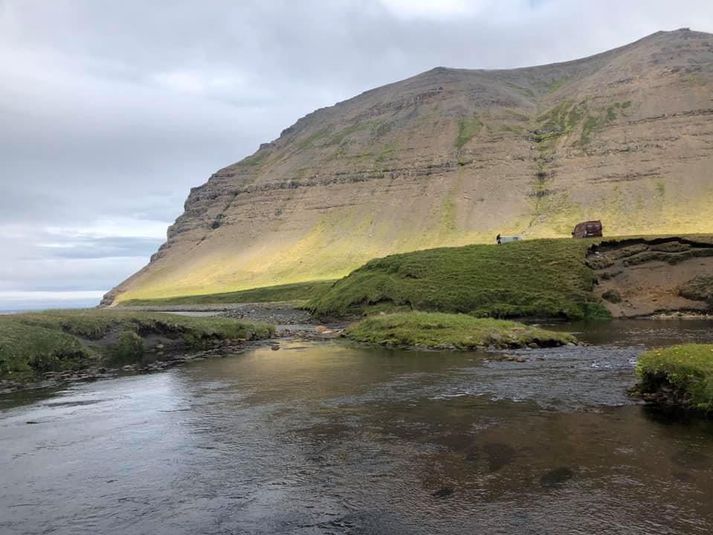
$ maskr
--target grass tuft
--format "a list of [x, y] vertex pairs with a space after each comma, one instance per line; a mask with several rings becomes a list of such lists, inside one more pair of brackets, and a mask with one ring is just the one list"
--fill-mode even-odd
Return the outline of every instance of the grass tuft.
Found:
[[474, 317], [461, 314], [407, 312], [369, 317], [347, 328], [346, 334], [350, 339], [361, 342], [378, 344], [393, 347], [414, 347], [418, 348], [467, 350], [486, 347], [509, 348], [518, 348], [534, 344], [538, 346], [557, 346], [575, 342], [574, 336], [564, 333], [553, 332], [511, 321]]
[[709, 414], [713, 413], [713, 344], [685, 344], [662, 349], [655, 349], [646, 352], [639, 357], [636, 368], [639, 379], [637, 390], [644, 398], [657, 404], [699, 411]]
[[458, 126], [458, 134], [455, 143], [455, 147], [459, 150], [463, 148], [482, 128], [483, 124], [478, 117], [474, 115], [475, 116], [460, 119]]
[[116, 343], [111, 346], [109, 350], [110, 361], [115, 364], [127, 364], [139, 361], [143, 357], [145, 350], [143, 338], [132, 330], [128, 329], [121, 332]]

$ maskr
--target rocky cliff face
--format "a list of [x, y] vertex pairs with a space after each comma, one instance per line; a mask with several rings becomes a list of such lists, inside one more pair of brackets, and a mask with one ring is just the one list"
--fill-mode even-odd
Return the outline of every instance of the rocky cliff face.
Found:
[[212, 175], [206, 184], [192, 190], [185, 204], [185, 211], [168, 230], [168, 239], [146, 267], [110, 292], [105, 301], [215, 292], [341, 276], [370, 258], [407, 250], [494, 240], [495, 234], [520, 234], [526, 237], [568, 236], [576, 221], [602, 218], [606, 235], [713, 232], [713, 35], [682, 30], [658, 33], [621, 48], [578, 61], [522, 69], [486, 71], [438, 68], [309, 114], [251, 156]]

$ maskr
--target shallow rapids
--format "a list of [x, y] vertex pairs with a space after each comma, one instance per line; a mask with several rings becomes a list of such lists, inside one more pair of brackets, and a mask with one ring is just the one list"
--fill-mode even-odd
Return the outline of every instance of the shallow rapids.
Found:
[[713, 421], [670, 421], [629, 400], [625, 392], [632, 383], [636, 356], [645, 346], [713, 338], [711, 322], [618, 322], [592, 326], [568, 325], [594, 346], [508, 352], [503, 354], [395, 351], [361, 347], [340, 341], [283, 343], [279, 352], [266, 347], [221, 359], [201, 361], [160, 373], [79, 384], [62, 391], [17, 393], [0, 398], [0, 533], [150, 533], [154, 534], [303, 533], [710, 533], [713, 528]]

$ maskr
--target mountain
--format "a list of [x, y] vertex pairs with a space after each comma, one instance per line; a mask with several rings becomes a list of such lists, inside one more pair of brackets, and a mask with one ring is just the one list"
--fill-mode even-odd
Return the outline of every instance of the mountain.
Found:
[[577, 221], [601, 218], [606, 235], [698, 233], [713, 231], [713, 35], [684, 29], [657, 33], [626, 46], [580, 60], [513, 70], [470, 70], [439, 67], [403, 81], [380, 87], [305, 116], [250, 156], [213, 174], [205, 184], [190, 191], [184, 212], [168, 230], [168, 237], [148, 265], [107, 294], [103, 304], [134, 298], [149, 298], [217, 292], [342, 276], [372, 257], [430, 247], [494, 241], [495, 234], [519, 234], [526, 238], [568, 236]]

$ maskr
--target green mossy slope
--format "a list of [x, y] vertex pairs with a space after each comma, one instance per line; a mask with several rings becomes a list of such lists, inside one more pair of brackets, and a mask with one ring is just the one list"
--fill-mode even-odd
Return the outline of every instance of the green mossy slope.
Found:
[[326, 293], [308, 303], [308, 308], [318, 316], [341, 316], [384, 309], [391, 310], [408, 309], [463, 313], [484, 317], [553, 317], [575, 319], [608, 315], [591, 294], [594, 282], [593, 272], [584, 263], [587, 248], [592, 244], [591, 240], [549, 239], [516, 242], [503, 245], [473, 245], [461, 247], [433, 249], [389, 256], [371, 261], [334, 284]]
[[486, 347], [507, 348], [518, 348], [533, 345], [545, 347], [557, 346], [575, 342], [574, 336], [564, 333], [553, 332], [511, 321], [486, 318], [476, 318], [462, 314], [408, 312], [369, 317], [347, 328], [346, 333], [347, 337], [355, 341], [378, 344], [393, 347], [411, 347], [418, 348], [467, 350]]

